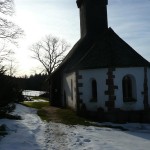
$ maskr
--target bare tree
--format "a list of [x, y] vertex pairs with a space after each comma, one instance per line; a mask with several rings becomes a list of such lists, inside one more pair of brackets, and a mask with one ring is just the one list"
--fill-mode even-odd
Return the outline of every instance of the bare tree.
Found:
[[7, 65], [7, 69], [6, 67], [7, 71], [7, 74], [10, 76], [15, 76], [13, 75], [17, 73], [17, 62], [13, 60], [15, 59], [12, 59], [14, 58], [10, 59]]
[[10, 57], [15, 53], [10, 49], [7, 47], [11, 47], [11, 44], [17, 44], [17, 39], [21, 37], [23, 35], [23, 31], [20, 27], [16, 25], [12, 22], [8, 20], [14, 13], [14, 1], [12, 0], [0, 0], [0, 68], [3, 68], [4, 70], [4, 63], [9, 60], [10, 62]]
[[10, 59], [10, 55], [11, 56], [15, 53], [10, 49], [4, 44], [3, 44], [1, 45], [0, 46], [0, 65], [3, 61], [8, 60]]
[[70, 47], [68, 43], [63, 40], [60, 40], [59, 38], [49, 35], [50, 36], [46, 36], [43, 40], [36, 43], [32, 45], [30, 49], [33, 53], [32, 58], [36, 59], [38, 61], [42, 64], [43, 68], [49, 76], [56, 68], [57, 68], [64, 58], [65, 55], [69, 47]]
[[14, 13], [14, 4], [13, 0], [0, 0], [0, 11], [2, 14], [11, 15]]
[[10, 59], [14, 53], [10, 48], [9, 50], [5, 44], [1, 44], [3, 45], [0, 45], [0, 70], [5, 70], [5, 73], [7, 69], [5, 68], [7, 67], [4, 67], [9, 60], [10, 62]]
[[[33, 53], [32, 58], [36, 59], [38, 61], [42, 64], [43, 68], [48, 75], [50, 77], [50, 76], [55, 69], [57, 68], [64, 58], [65, 55], [70, 46], [69, 45], [68, 43], [63, 40], [61, 40], [58, 38], [50, 35], [48, 36], [47, 36], [42, 40], [32, 45], [30, 49]], [[48, 83], [49, 81], [49, 93], [51, 89], [51, 81], [49, 77]]]
[[6, 16], [12, 16], [14, 13], [14, 4], [13, 0], [0, 0], [0, 38], [1, 40], [5, 40], [10, 42], [12, 43], [16, 43], [16, 39], [17, 39], [23, 34], [23, 30], [18, 26], [13, 23], [14, 22], [8, 21], [8, 20]]
[[6, 40], [4, 41], [10, 42], [16, 44], [17, 42], [16, 40], [22, 35], [23, 31], [23, 30], [16, 25], [14, 23], [3, 18], [0, 18], [0, 39], [2, 40]]

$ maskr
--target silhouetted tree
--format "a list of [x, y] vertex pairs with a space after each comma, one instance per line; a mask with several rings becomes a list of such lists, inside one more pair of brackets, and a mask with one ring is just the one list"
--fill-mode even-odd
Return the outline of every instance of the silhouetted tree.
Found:
[[14, 4], [13, 0], [0, 0], [0, 13], [4, 15], [1, 15], [0, 20], [0, 39], [3, 39], [13, 43], [16, 43], [16, 40], [23, 34], [23, 30], [11, 21], [8, 20], [6, 16], [12, 16], [14, 13]]
[[14, 81], [13, 78], [4, 74], [4, 71], [1, 71], [0, 74], [0, 116], [3, 113], [9, 112], [12, 108], [13, 104], [12, 106], [11, 104], [22, 99], [23, 98], [22, 95], [22, 91], [20, 91], [17, 87], [17, 86]]
[[48, 76], [47, 74], [33, 74], [35, 75], [31, 75], [28, 77], [14, 77], [14, 79], [19, 89], [26, 90], [33, 90], [42, 91], [46, 91], [47, 87], [47, 83], [46, 80]]
[[10, 76], [14, 76], [14, 75], [17, 71], [17, 62], [12, 58], [8, 61], [7, 66], [7, 74]]
[[[12, 49], [9, 47], [12, 47], [12, 44], [15, 45], [17, 44], [17, 39], [21, 37], [23, 34], [23, 30], [18, 26], [8, 19], [9, 18], [14, 14], [14, 4], [13, 0], [0, 0], [0, 67], [5, 66], [7, 61], [12, 61], [12, 56], [14, 53]], [[5, 68], [7, 68], [6, 65]]]
[[18, 96], [18, 90], [13, 81], [12, 77], [8, 76], [5, 75], [6, 71], [7, 71], [6, 62], [6, 61], [10, 61], [10, 59], [13, 53], [14, 53], [12, 49], [8, 48], [11, 47], [11, 44], [17, 44], [17, 39], [21, 37], [23, 34], [23, 30], [12, 22], [7, 19], [14, 14], [14, 4], [13, 0], [0, 0], [0, 113], [3, 109], [3, 111], [7, 111], [10, 103], [16, 101]]
[[46, 86], [45, 81], [46, 83], [47, 75], [43, 74], [34, 74], [36, 75], [32, 75], [27, 79], [26, 80], [26, 89], [29, 90], [33, 90], [42, 91], [47, 89], [43, 87]]
[[42, 64], [43, 68], [44, 71], [48, 74], [49, 78], [48, 77], [49, 88], [49, 92], [50, 94], [51, 86], [51, 81], [50, 77], [53, 71], [57, 68], [64, 58], [65, 55], [69, 47], [70, 47], [68, 43], [63, 40], [61, 40], [58, 38], [50, 35], [48, 36], [47, 36], [42, 40], [32, 45], [33, 46], [29, 49], [33, 52], [32, 58], [36, 59], [38, 61]]

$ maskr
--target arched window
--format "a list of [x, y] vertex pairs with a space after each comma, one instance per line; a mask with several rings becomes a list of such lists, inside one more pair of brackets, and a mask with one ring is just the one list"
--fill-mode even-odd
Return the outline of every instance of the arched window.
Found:
[[123, 100], [124, 102], [128, 102], [135, 101], [134, 95], [133, 90], [134, 92], [134, 86], [135, 86], [131, 77], [127, 75], [125, 76], [124, 77], [122, 81], [123, 96]]
[[64, 105], [65, 109], [67, 106], [67, 102], [66, 91], [64, 91]]
[[93, 79], [91, 83], [92, 85], [91, 84], [92, 88], [92, 101], [97, 101], [97, 83], [95, 79]]
[[73, 82], [71, 78], [71, 98], [73, 101]]

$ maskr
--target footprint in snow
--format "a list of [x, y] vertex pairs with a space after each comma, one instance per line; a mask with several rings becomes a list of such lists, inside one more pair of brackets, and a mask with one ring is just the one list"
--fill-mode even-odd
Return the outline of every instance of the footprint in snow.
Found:
[[91, 142], [91, 140], [89, 139], [85, 139], [82, 141], [87, 142]]
[[79, 138], [83, 138], [83, 136], [79, 136]]
[[77, 138], [76, 142], [80, 142], [80, 138]]

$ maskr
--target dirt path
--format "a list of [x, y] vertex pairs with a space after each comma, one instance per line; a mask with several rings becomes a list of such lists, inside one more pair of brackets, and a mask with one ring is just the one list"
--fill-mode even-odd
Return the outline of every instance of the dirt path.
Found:
[[61, 124], [57, 124], [61, 122], [61, 120], [59, 116], [58, 115], [57, 111], [58, 111], [62, 108], [59, 108], [50, 106], [48, 107], [43, 107], [41, 111], [45, 111], [44, 112], [48, 118], [48, 119], [50, 122], [46, 124], [45, 129], [45, 135], [44, 133], [45, 139], [45, 144], [46, 144], [45, 146], [47, 150], [68, 150], [68, 144], [69, 144], [68, 142], [66, 125]]
[[47, 124], [45, 128], [46, 129], [45, 132], [44, 137], [45, 135], [45, 144], [46, 150], [68, 150], [68, 145], [69, 145], [68, 141], [67, 132], [68, 132], [65, 125], [52, 122], [51, 122], [47, 123]]
[[48, 107], [44, 107], [39, 111], [43, 111], [46, 115], [47, 116], [49, 121], [52, 121], [57, 123], [62, 121], [61, 120], [57, 114], [57, 111], [61, 109], [59, 108], [50, 106]]

